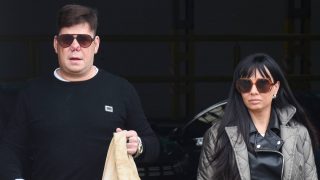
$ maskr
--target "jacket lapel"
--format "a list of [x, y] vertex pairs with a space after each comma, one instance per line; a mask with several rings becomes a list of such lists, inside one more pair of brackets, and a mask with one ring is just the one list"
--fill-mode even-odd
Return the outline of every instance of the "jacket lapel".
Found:
[[242, 180], [249, 180], [251, 179], [250, 174], [249, 164], [247, 148], [242, 137], [237, 135], [237, 127], [235, 126], [231, 126], [233, 127], [225, 127], [225, 129], [229, 139], [234, 151], [236, 161], [240, 176]]
[[277, 113], [280, 121], [281, 123], [280, 127], [280, 131], [281, 137], [284, 142], [283, 146], [282, 147], [282, 152], [285, 164], [284, 166], [283, 179], [291, 179], [293, 172], [293, 163], [294, 158], [296, 155], [296, 151], [297, 135], [297, 128], [294, 126], [290, 126], [290, 122], [294, 115], [296, 111], [296, 108], [292, 106], [288, 106], [281, 109], [277, 109]]
[[297, 133], [297, 128], [295, 128], [288, 126], [281, 125], [281, 137], [284, 142], [284, 143], [282, 147], [282, 152], [285, 164], [284, 169], [283, 175], [283, 179], [291, 179], [293, 167], [293, 161], [296, 153], [296, 149], [295, 147], [297, 142], [297, 138], [296, 131]]

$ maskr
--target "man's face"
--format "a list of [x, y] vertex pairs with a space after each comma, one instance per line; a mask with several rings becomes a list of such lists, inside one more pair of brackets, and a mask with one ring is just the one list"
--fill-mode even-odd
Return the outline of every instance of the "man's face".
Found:
[[[58, 60], [60, 68], [60, 72], [59, 73], [64, 79], [74, 81], [79, 81], [89, 79], [94, 70], [93, 67], [94, 56], [97, 52], [99, 47], [100, 40], [98, 36], [94, 36], [94, 31], [90, 29], [89, 23], [82, 23], [69, 27], [65, 27], [60, 30], [59, 35], [66, 34], [84, 34], [89, 35], [94, 39], [92, 43], [89, 47], [81, 47], [78, 41], [75, 38], [72, 43], [69, 47], [62, 47], [58, 42], [57, 36], [55, 36], [54, 41], [54, 49], [58, 56]], [[73, 36], [76, 37], [76, 35]]]

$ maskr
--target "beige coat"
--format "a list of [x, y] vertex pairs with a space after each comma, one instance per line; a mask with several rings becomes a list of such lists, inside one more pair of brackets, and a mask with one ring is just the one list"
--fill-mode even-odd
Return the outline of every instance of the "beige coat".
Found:
[[110, 143], [106, 160], [103, 175], [102, 180], [140, 180], [136, 166], [132, 156], [127, 153], [126, 142], [127, 141], [126, 136], [124, 131], [121, 132], [115, 133], [114, 132], [114, 136]]

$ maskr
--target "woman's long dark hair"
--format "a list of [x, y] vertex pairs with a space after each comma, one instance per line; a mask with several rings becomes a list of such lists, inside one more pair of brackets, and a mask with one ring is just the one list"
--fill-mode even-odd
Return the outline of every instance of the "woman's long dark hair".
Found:
[[[281, 69], [272, 57], [266, 54], [261, 53], [257, 53], [245, 57], [237, 66], [234, 72], [232, 85], [230, 90], [227, 104], [222, 121], [220, 121], [215, 141], [216, 145], [215, 153], [210, 159], [212, 167], [215, 170], [217, 179], [226, 180], [233, 180], [240, 179], [240, 177], [236, 164], [233, 150], [225, 131], [225, 127], [230, 126], [238, 126], [238, 133], [242, 136], [249, 151], [253, 152], [252, 148], [249, 144], [249, 122], [251, 118], [239, 92], [236, 89], [236, 81], [241, 77], [250, 77], [255, 74], [257, 69], [261, 75], [266, 78], [270, 78], [271, 75], [274, 82], [280, 81], [280, 86], [277, 94], [277, 98], [273, 99], [272, 106], [276, 108], [282, 108], [292, 104], [296, 108], [296, 112], [293, 118], [296, 121], [306, 126], [309, 131], [313, 146], [316, 147], [318, 143], [315, 128], [312, 126], [303, 109], [297, 101], [293, 94]], [[267, 69], [270, 73], [270, 75], [268, 74]]]

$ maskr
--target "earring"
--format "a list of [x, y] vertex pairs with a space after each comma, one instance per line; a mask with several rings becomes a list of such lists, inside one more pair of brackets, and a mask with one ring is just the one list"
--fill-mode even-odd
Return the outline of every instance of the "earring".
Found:
[[273, 94], [273, 99], [275, 99], [277, 95], [275, 94]]

